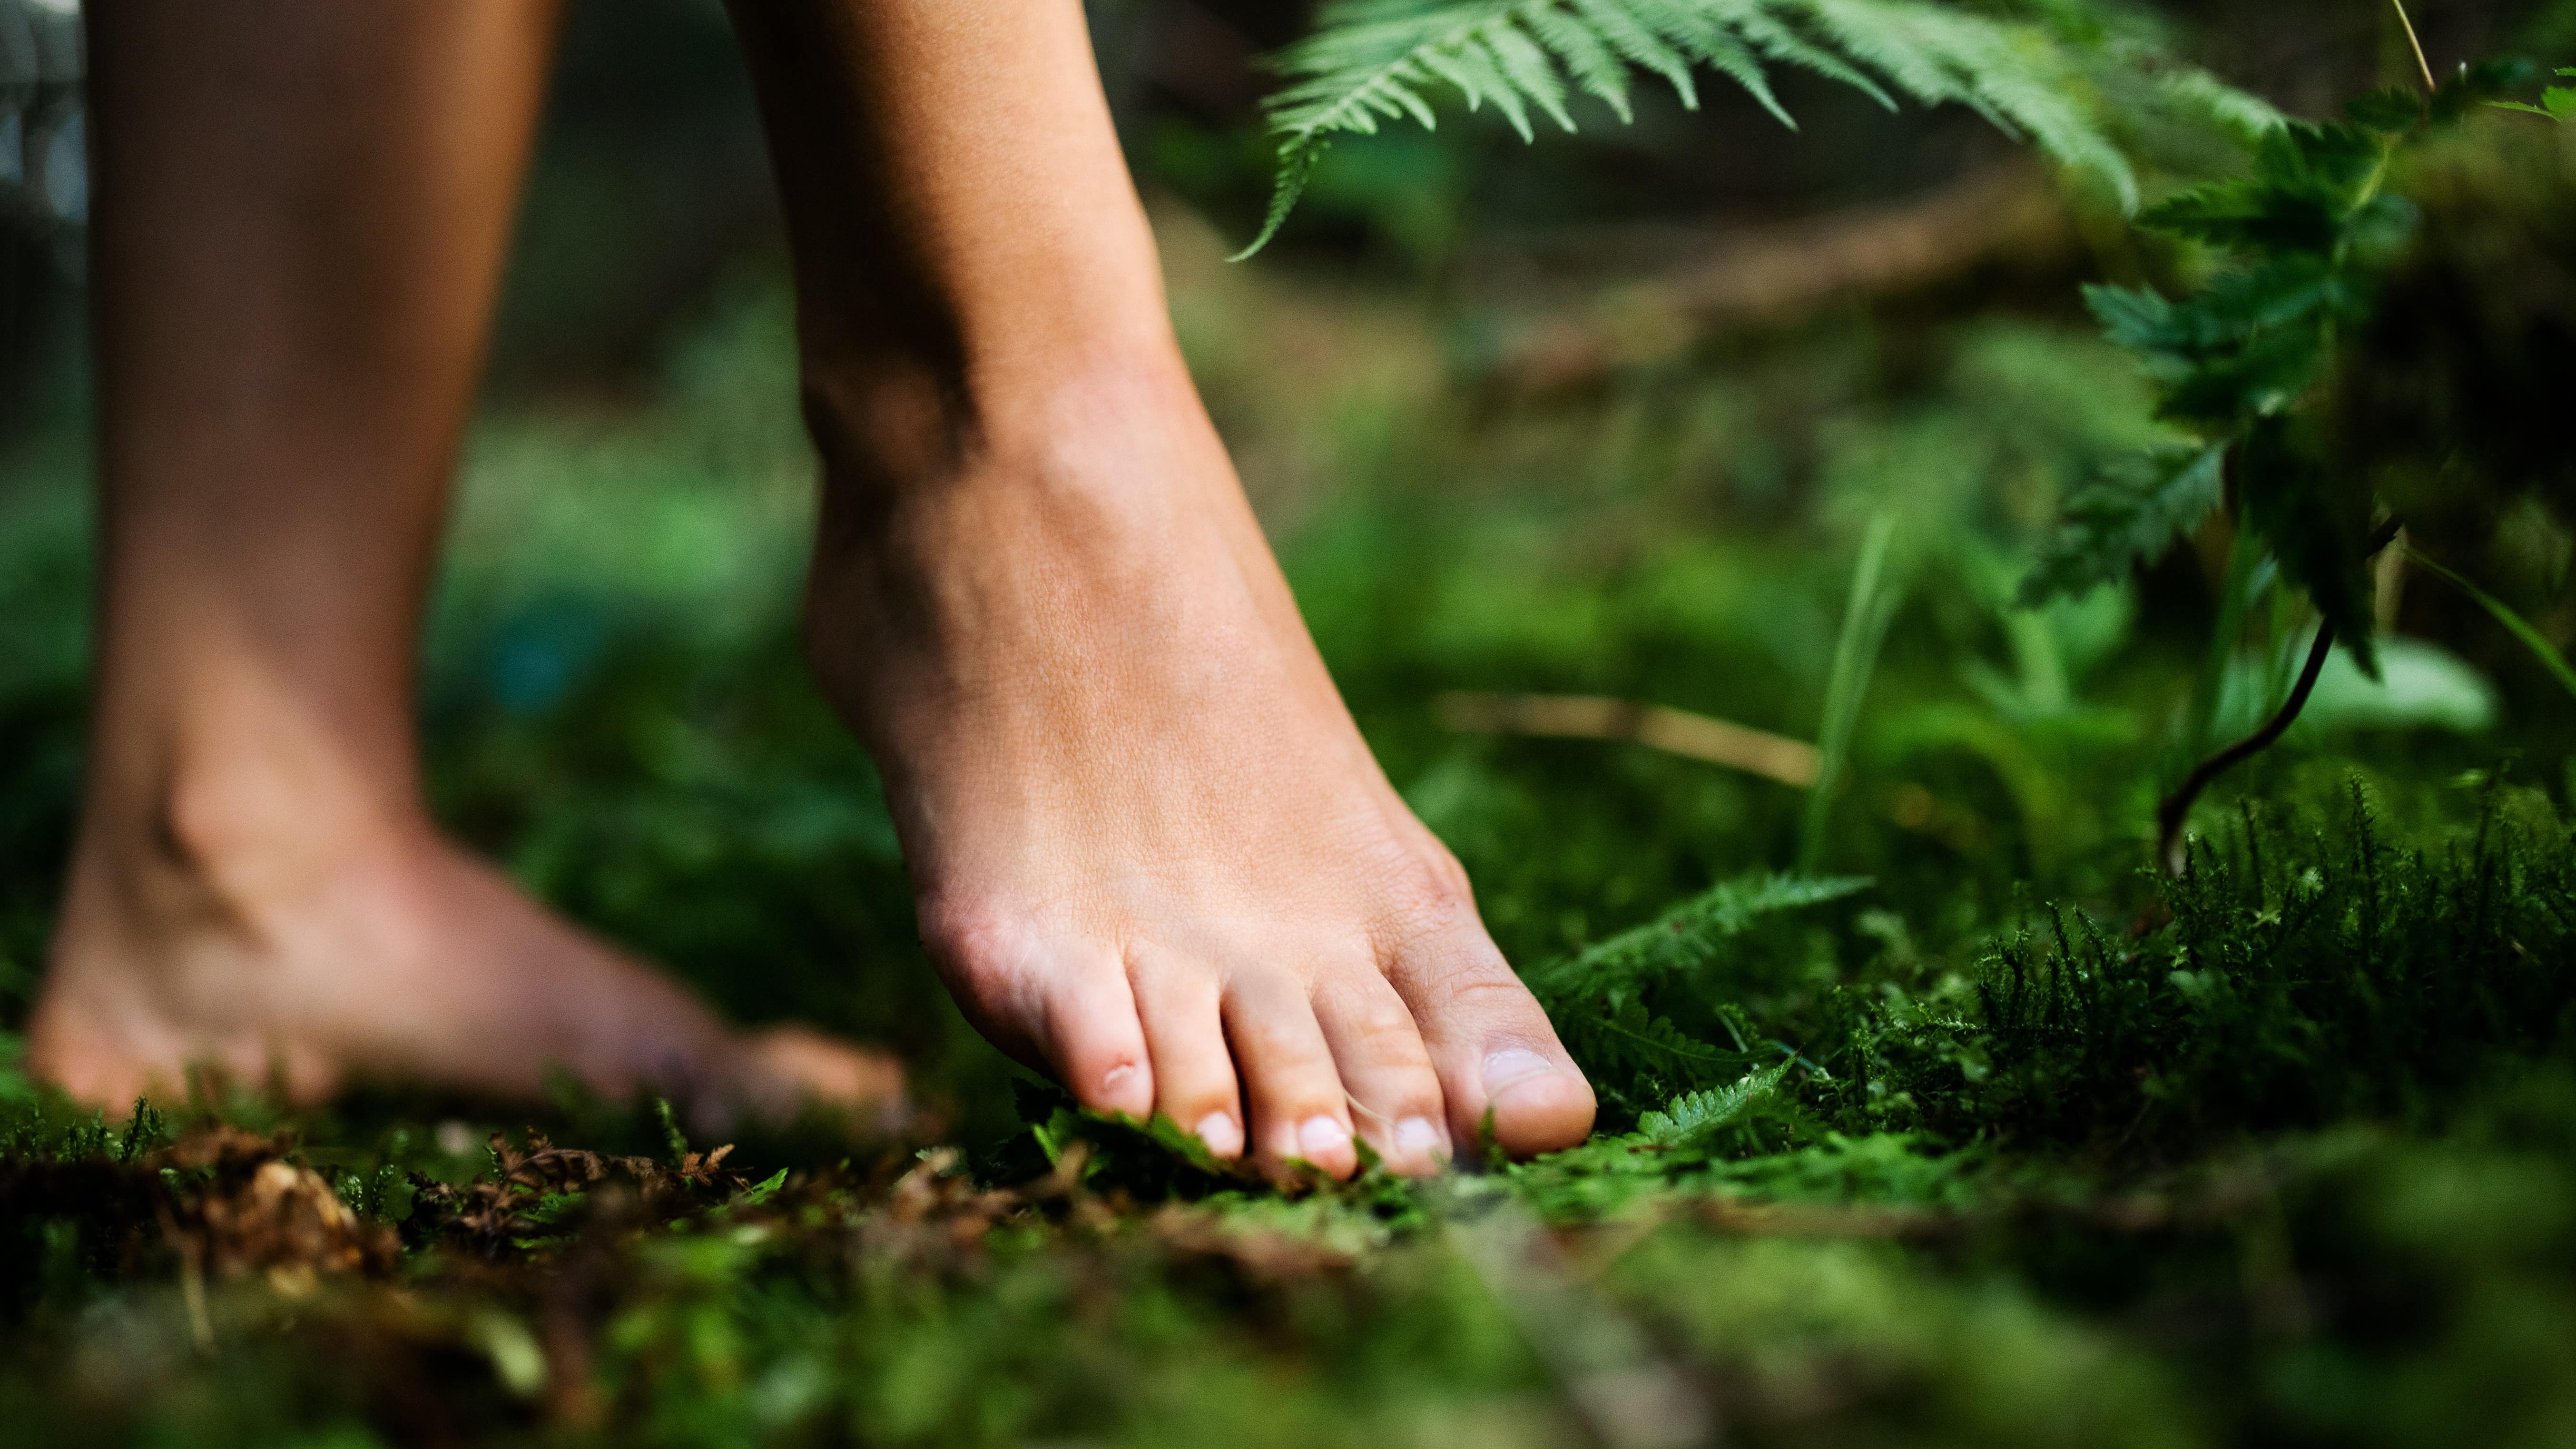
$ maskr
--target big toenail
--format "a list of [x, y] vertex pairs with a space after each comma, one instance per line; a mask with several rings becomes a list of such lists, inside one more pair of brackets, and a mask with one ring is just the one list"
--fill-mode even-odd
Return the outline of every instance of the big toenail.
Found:
[[1351, 1134], [1337, 1121], [1329, 1117], [1316, 1116], [1299, 1125], [1298, 1136], [1300, 1151], [1309, 1161], [1318, 1159], [1347, 1145]]
[[1103, 1075], [1102, 1084], [1104, 1091], [1114, 1091], [1134, 1077], [1137, 1068], [1131, 1063], [1123, 1063], [1110, 1069]]
[[1407, 1117], [1396, 1125], [1395, 1143], [1399, 1153], [1409, 1156], [1447, 1155], [1445, 1135], [1438, 1125], [1423, 1117]]
[[1535, 1078], [1556, 1073], [1559, 1068], [1552, 1062], [1535, 1052], [1524, 1049], [1509, 1049], [1488, 1055], [1483, 1068], [1483, 1083], [1489, 1100], [1497, 1098], [1514, 1086]]
[[1242, 1130], [1231, 1114], [1222, 1111], [1208, 1114], [1195, 1128], [1195, 1134], [1213, 1154], [1221, 1158], [1229, 1158], [1239, 1155], [1243, 1146]]

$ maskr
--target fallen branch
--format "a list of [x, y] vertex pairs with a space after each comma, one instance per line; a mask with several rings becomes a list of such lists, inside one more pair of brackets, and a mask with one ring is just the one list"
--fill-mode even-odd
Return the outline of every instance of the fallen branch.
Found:
[[1674, 754], [1747, 772], [1800, 789], [1813, 788], [1820, 773], [1820, 755], [1813, 744], [1692, 712], [1607, 697], [1444, 693], [1433, 702], [1442, 725], [1455, 731], [1555, 738], [1595, 739], [1634, 742]]
[[[2039, 169], [2017, 161], [1970, 173], [1925, 196], [1782, 222], [1660, 229], [1654, 241], [1636, 236], [1635, 229], [1592, 228], [1556, 240], [1524, 243], [1524, 255], [1557, 250], [1582, 257], [1595, 270], [1602, 255], [1643, 251], [1671, 256], [1642, 277], [1606, 287], [1590, 284], [1573, 300], [1530, 319], [1495, 369], [1495, 380], [1508, 395], [1554, 394], [1591, 386], [1622, 369], [1667, 360], [1720, 333], [1793, 326], [1842, 301], [1919, 295], [1993, 269], [2050, 277], [2075, 268], [2084, 248], [2064, 203]], [[1500, 295], [1527, 296], [1526, 264], [1484, 283]]]

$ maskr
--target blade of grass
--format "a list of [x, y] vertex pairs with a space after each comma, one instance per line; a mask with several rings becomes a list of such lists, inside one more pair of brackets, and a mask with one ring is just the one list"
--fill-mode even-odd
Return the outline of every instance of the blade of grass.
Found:
[[2439, 85], [2435, 79], [2425, 50], [2402, 0], [2391, 0], [2418, 63], [2428, 95], [2438, 91]]
[[2231, 664], [2241, 646], [2249, 613], [2261, 588], [2257, 580], [2268, 553], [2263, 547], [2240, 531], [2231, 542], [2227, 573], [2219, 600], [2219, 620], [2196, 682], [2186, 749], [2192, 760], [2205, 756], [2214, 745], [2221, 699]]
[[1902, 590], [1887, 575], [1898, 520], [1891, 511], [1874, 518], [1863, 541], [1830, 670], [1820, 729], [1814, 786], [1803, 816], [1798, 870], [1812, 874], [1822, 859], [1835, 796], [1847, 767], [1852, 740], [1875, 663]]
[[2461, 590], [2477, 603], [2527, 647], [2530, 651], [2572, 694], [2576, 696], [2576, 669], [2552, 643], [2518, 613], [2459, 574], [2410, 547], [2407, 551], [2408, 557]]

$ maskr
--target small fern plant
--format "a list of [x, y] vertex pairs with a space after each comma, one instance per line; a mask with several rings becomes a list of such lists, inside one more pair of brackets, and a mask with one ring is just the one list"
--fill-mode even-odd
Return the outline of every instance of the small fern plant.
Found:
[[1525, 973], [1524, 980], [1554, 1022], [1566, 1047], [1589, 1074], [1614, 1114], [1637, 1115], [1679, 1093], [1722, 1086], [1796, 1051], [1762, 1036], [1742, 1010], [1712, 991], [1711, 973], [1721, 969], [1746, 936], [1782, 916], [1848, 898], [1870, 887], [1867, 879], [1757, 874], [1721, 883], [1650, 922]]
[[[2277, 568], [2278, 579], [2305, 597], [2319, 616], [2303, 669], [2278, 712], [2253, 735], [2202, 760], [2158, 806], [2159, 855], [2171, 872], [2183, 869], [2182, 836], [2195, 799], [2224, 772], [2278, 740], [2300, 712], [2337, 643], [2375, 678], [2372, 584], [2365, 565], [2401, 528], [2365, 470], [2335, 456], [2334, 379], [2357, 360], [2353, 341], [2371, 328], [2384, 282], [2405, 259], [2420, 218], [2402, 190], [2407, 155], [2481, 107], [2530, 112], [2560, 122], [2576, 116], [2576, 88], [2549, 87], [2537, 105], [2510, 99], [2535, 78], [2528, 64], [2489, 61], [2438, 82], [2427, 64], [2423, 93], [2397, 86], [2357, 98], [2335, 122], [2279, 122], [2260, 135], [2248, 173], [2182, 191], [2143, 214], [2140, 227], [2221, 260], [2205, 284], [2176, 298], [2149, 287], [2090, 286], [2086, 299], [2112, 341], [2135, 356], [2158, 392], [2158, 414], [2186, 439], [2138, 457], [2069, 501], [2065, 521], [2021, 591], [2025, 605], [2082, 593], [2126, 576], [2223, 511]], [[2573, 689], [2576, 675], [2556, 649], [2496, 600], [2457, 580]]]
[[1930, 0], [1337, 0], [1324, 9], [1316, 32], [1275, 59], [1287, 83], [1266, 105], [1279, 160], [1274, 194], [1262, 227], [1237, 260], [1266, 247], [1292, 211], [1316, 164], [1339, 137], [1375, 134], [1385, 122], [1437, 126], [1436, 101], [1454, 92], [1472, 112], [1490, 103], [1525, 140], [1535, 140], [1535, 116], [1573, 133], [1575, 99], [1588, 96], [1624, 122], [1633, 118], [1632, 81], [1640, 72], [1662, 78], [1687, 109], [1699, 106], [1698, 72], [1706, 70], [1740, 85], [1784, 124], [1796, 127], [1768, 80], [1775, 65], [1802, 70], [1851, 86], [1893, 110], [1900, 94], [1927, 105], [1962, 104], [2068, 166], [2101, 179], [2131, 208], [2138, 190], [2131, 167], [2096, 124], [2082, 65], [2065, 44], [2041, 26], [1996, 19]]
[[2158, 391], [2160, 415], [2190, 439], [2145, 455], [2070, 501], [2066, 523], [2025, 585], [2025, 603], [2081, 592], [2124, 576], [2225, 507], [2277, 559], [2283, 577], [2308, 598], [2365, 669], [2374, 669], [2365, 545], [2378, 501], [2359, 480], [2337, 476], [2320, 446], [2326, 388], [2350, 340], [2368, 328], [2384, 276], [2402, 259], [2415, 229], [2417, 211], [2396, 187], [2405, 153], [2482, 105], [2552, 112], [2499, 99], [2528, 82], [2528, 67], [2498, 62], [2468, 68], [2422, 95], [2397, 87], [2355, 100], [2341, 121], [2279, 123], [2259, 139], [2249, 173], [2186, 190], [2144, 213], [2140, 227], [2224, 260], [2207, 284], [2177, 299], [2147, 287], [2090, 286], [2086, 299], [2112, 341], [2137, 357]]

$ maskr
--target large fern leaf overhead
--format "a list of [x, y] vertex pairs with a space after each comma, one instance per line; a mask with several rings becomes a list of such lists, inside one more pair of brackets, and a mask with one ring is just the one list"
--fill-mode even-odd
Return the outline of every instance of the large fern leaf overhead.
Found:
[[1893, 108], [1900, 93], [1928, 105], [1965, 104], [2007, 131], [2025, 135], [2060, 162], [2103, 178], [2130, 205], [2137, 186], [2128, 164], [2085, 114], [2081, 70], [2046, 32], [1925, 0], [1336, 0], [1324, 10], [1317, 33], [1278, 56], [1277, 65], [1289, 83], [1267, 103], [1270, 127], [1279, 144], [1279, 175], [1265, 224], [1241, 257], [1266, 246], [1292, 210], [1315, 163], [1337, 136], [1375, 133], [1385, 121], [1436, 126], [1435, 98], [1452, 89], [1474, 110], [1490, 103], [1526, 139], [1534, 138], [1534, 116], [1575, 131], [1572, 101], [1588, 95], [1626, 122], [1634, 74], [1647, 71], [1670, 85], [1687, 108], [1699, 104], [1695, 72], [1704, 68], [1741, 85], [1784, 123], [1795, 125], [1770, 88], [1768, 68], [1784, 64], [1851, 85]]

